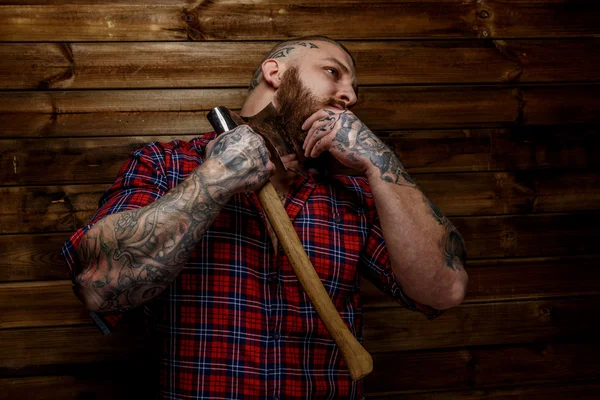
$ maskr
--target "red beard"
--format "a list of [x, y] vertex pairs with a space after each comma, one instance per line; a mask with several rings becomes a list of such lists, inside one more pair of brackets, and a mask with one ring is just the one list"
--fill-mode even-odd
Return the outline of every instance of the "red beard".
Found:
[[[278, 107], [278, 125], [287, 132], [288, 136], [294, 143], [296, 148], [301, 150], [308, 131], [303, 131], [301, 128], [306, 119], [319, 110], [325, 107], [329, 104], [335, 104], [340, 103], [334, 99], [320, 100], [314, 95], [301, 83], [297, 67], [293, 67], [284, 72], [280, 87], [275, 97], [275, 101]], [[313, 168], [325, 172], [324, 170], [329, 153], [324, 153], [318, 159], [304, 159], [303, 152], [297, 156], [299, 163], [307, 168]]]

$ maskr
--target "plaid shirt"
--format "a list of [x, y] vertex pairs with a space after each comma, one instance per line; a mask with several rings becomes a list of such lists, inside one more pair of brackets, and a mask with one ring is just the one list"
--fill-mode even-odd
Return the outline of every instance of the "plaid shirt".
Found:
[[[143, 306], [146, 312], [154, 316], [156, 334], [159, 339], [160, 398], [172, 399], [207, 398], [324, 399], [359, 398], [363, 395], [362, 382], [351, 381], [344, 360], [302, 289], [283, 251], [275, 252], [265, 224], [266, 218], [255, 193], [236, 194], [227, 204], [198, 244], [175, 282], [159, 297]], [[337, 176], [325, 180], [314, 174], [296, 179], [285, 202], [285, 207], [315, 268], [340, 315], [355, 336], [361, 339], [362, 315], [359, 294], [359, 271], [406, 307], [432, 315], [436, 311], [411, 300], [403, 293], [392, 272], [370, 188], [365, 178]], [[76, 249], [85, 233], [95, 222], [107, 215], [148, 205], [184, 180], [202, 161], [206, 144], [215, 137], [213, 132], [188, 142], [153, 143], [134, 152], [100, 202], [100, 208], [89, 224], [76, 232], [65, 244], [63, 252], [71, 271], [77, 270]], [[114, 312], [107, 314], [93, 314], [94, 320], [106, 333], [129, 313]]]

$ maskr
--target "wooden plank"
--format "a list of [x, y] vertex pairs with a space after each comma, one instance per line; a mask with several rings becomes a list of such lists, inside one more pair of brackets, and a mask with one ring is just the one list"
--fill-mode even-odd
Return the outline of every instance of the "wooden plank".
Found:
[[0, 188], [0, 196], [6, 200], [0, 206], [0, 233], [12, 233], [66, 231], [77, 229], [85, 224], [98, 208], [98, 201], [104, 191], [109, 185], [105, 184], [97, 185], [83, 185], [36, 187], [10, 187]]
[[[600, 210], [600, 177], [596, 171], [574, 171], [541, 170], [535, 171], [464, 173], [432, 174], [413, 174], [413, 178], [429, 199], [433, 201], [446, 216], [463, 216], [513, 214], [556, 213], [591, 211]], [[88, 185], [0, 187], [0, 197], [4, 199], [0, 206], [0, 234], [19, 233], [34, 233], [75, 230], [85, 224], [98, 208], [98, 201], [110, 183]]]
[[439, 348], [548, 341], [563, 337], [574, 338], [591, 338], [594, 334], [589, 325], [589, 318], [600, 305], [600, 296], [578, 298], [495, 303], [468, 304], [447, 310], [444, 315], [428, 322], [421, 314], [402, 308], [386, 308], [368, 311], [364, 316], [364, 338], [365, 348], [372, 353], [377, 353]]
[[448, 216], [463, 216], [507, 214], [566, 212], [597, 210], [600, 206], [600, 178], [597, 171], [527, 170], [512, 172], [451, 173], [443, 174], [414, 174], [413, 178], [425, 194]]
[[[600, 259], [596, 256], [579, 256], [573, 257], [515, 259], [481, 260], [475, 260], [467, 263], [467, 269], [469, 276], [468, 290], [464, 304], [497, 301], [509, 301], [571, 296], [595, 295], [600, 294], [600, 267]], [[363, 279], [360, 286], [362, 303], [365, 309], [398, 307], [398, 303], [378, 289], [369, 280]]]
[[391, 400], [401, 399], [422, 400], [476, 400], [484, 398], [498, 400], [530, 399], [537, 400], [553, 400], [557, 399], [566, 400], [597, 400], [600, 386], [593, 381], [589, 382], [578, 382], [576, 381], [572, 383], [518, 387], [480, 389], [446, 392], [424, 393], [398, 394], [384, 394], [382, 397], [374, 394], [369, 394], [369, 398], [379, 399], [380, 398]]
[[197, 134], [213, 130], [206, 119], [207, 112], [203, 111], [195, 112], [122, 112], [62, 113], [49, 114], [37, 113], [0, 113], [0, 122], [5, 127], [0, 133], [0, 137], [66, 137], [111, 136], [154, 135], [176, 135]]
[[[522, 257], [583, 255], [597, 253], [597, 226], [600, 215], [596, 213], [580, 213], [576, 214], [549, 214], [516, 216], [464, 217], [451, 219], [466, 240], [468, 260], [502, 257]], [[0, 260], [0, 266], [3, 272], [2, 281], [46, 279], [55, 279], [60, 276], [66, 277], [66, 267], [60, 256], [60, 249], [70, 233], [50, 234], [0, 235], [0, 248], [4, 249], [4, 253]]]
[[[0, 386], [5, 399], [23, 399], [30, 398], [33, 392], [36, 400], [51, 400], [58, 399], [69, 400], [107, 398], [105, 399], [123, 400], [135, 398], [152, 398], [153, 394], [148, 389], [152, 386], [151, 371], [144, 371], [151, 374], [144, 376], [140, 370], [141, 365], [126, 365], [130, 367], [129, 371], [121, 366], [115, 370], [116, 365], [103, 365], [104, 369], [93, 370], [93, 375], [77, 373], [71, 376], [41, 376], [8, 378], [0, 379]], [[134, 382], [148, 382], [141, 385]]]
[[[154, 140], [168, 142], [175, 139], [174, 137], [147, 137], [129, 137], [125, 139], [117, 140], [110, 138], [84, 138], [76, 140], [64, 139], [38, 140], [11, 140], [1, 141], [0, 148], [4, 149], [0, 157], [0, 165], [4, 169], [0, 174], [0, 180], [5, 184], [17, 183], [36, 184], [42, 184], [52, 182], [89, 183], [113, 181], [120, 168], [129, 157], [130, 153], [134, 150], [144, 146]], [[183, 139], [192, 139], [188, 136], [182, 136]]]
[[[146, 43], [125, 42], [118, 43], [1, 43], [0, 51], [4, 55], [0, 63], [0, 89], [68, 89], [207, 87], [246, 86], [263, 57], [276, 42], [230, 42]], [[355, 57], [360, 85], [517, 82], [600, 81], [600, 73], [596, 66], [600, 64], [600, 40], [551, 40], [537, 40], [451, 41], [344, 42]]]
[[[405, 351], [466, 346], [519, 343], [535, 341], [546, 341], [562, 337], [578, 338], [579, 342], [593, 336], [586, 317], [596, 311], [599, 301], [598, 296], [590, 298], [464, 305], [447, 311], [445, 315], [430, 322], [416, 313], [403, 309], [384, 309], [371, 311], [365, 315], [365, 346], [372, 354]], [[73, 364], [112, 360], [123, 360], [132, 356], [132, 352], [141, 348], [140, 332], [128, 334], [113, 334], [104, 338], [94, 326], [73, 326], [67, 327], [13, 329], [0, 330], [0, 359], [4, 369], [16, 369], [34, 365]]]
[[30, 235], [8, 235], [0, 236], [0, 249], [2, 249], [2, 257], [0, 257], [0, 270], [2, 270], [2, 281], [22, 281], [54, 279], [68, 279], [68, 270], [63, 258], [60, 255], [62, 244], [67, 240], [70, 235], [69, 233], [58, 233], [56, 234]]
[[[599, 389], [600, 385], [589, 382], [599, 371], [593, 359], [598, 352], [597, 346], [591, 345], [590, 351], [582, 352], [570, 344], [537, 345], [543, 352], [531, 347], [504, 346], [500, 348], [469, 348], [431, 352], [394, 353], [394, 359], [388, 359], [385, 354], [375, 355], [375, 367], [373, 373], [367, 377], [365, 388], [369, 398], [403, 398], [415, 396], [420, 399], [454, 398], [463, 399], [477, 399], [490, 397], [496, 399], [511, 398], [518, 394], [526, 394], [533, 398], [555, 399], [556, 397], [533, 397], [555, 393], [566, 399], [592, 399], [590, 390]], [[112, 399], [139, 398], [140, 385], [131, 385], [134, 376], [143, 377], [144, 365], [124, 362], [115, 365], [97, 363], [70, 368], [72, 375], [51, 375], [0, 379], [0, 386], [8, 399], [26, 398], [28, 393], [36, 393], [36, 399], [74, 399], [85, 393]], [[457, 390], [450, 392], [447, 388], [460, 388], [481, 387], [480, 382], [485, 382], [485, 389]], [[422, 379], [423, 370], [429, 371], [428, 379]], [[493, 382], [507, 387], [488, 387]], [[505, 360], [500, 368], [497, 364], [499, 359]], [[577, 394], [583, 395], [587, 393], [587, 397], [573, 397]], [[399, 359], [404, 367], [399, 368]], [[552, 384], [539, 384], [546, 381]], [[489, 372], [496, 372], [492, 377]], [[588, 377], [588, 382], [581, 381]], [[514, 372], [507, 377], [509, 371]]]
[[388, 135], [384, 132], [377, 132], [394, 150], [410, 173], [421, 172], [442, 172], [533, 169], [544, 168], [596, 168], [600, 165], [597, 161], [600, 157], [600, 144], [597, 127], [517, 127], [510, 129], [480, 129], [411, 131], [392, 132]]
[[[501, 260], [475, 261], [475, 266], [468, 266], [470, 282], [465, 304], [489, 301], [509, 301], [570, 296], [595, 295], [600, 294], [600, 288], [597, 279], [600, 275], [597, 257], [577, 257], [562, 259]], [[0, 297], [3, 301], [0, 305], [0, 328], [32, 327], [36, 326], [82, 324], [88, 322], [89, 318], [80, 303], [73, 294], [70, 281], [62, 281], [8, 283], [0, 285]], [[373, 286], [370, 282], [363, 280], [361, 287], [361, 295], [365, 309], [393, 308], [399, 305]], [[61, 277], [66, 273], [66, 266], [62, 266], [65, 271]]]
[[[499, 386], [529, 385], [545, 383], [568, 382], [574, 380], [592, 379], [600, 374], [600, 367], [596, 361], [600, 350], [600, 345], [593, 343], [541, 343], [487, 347], [464, 347], [452, 349], [381, 353], [374, 355], [374, 370], [365, 380], [365, 390], [373, 396], [389, 393], [417, 394], [413, 392], [469, 389]], [[428, 371], [427, 379], [423, 379], [423, 371]], [[450, 397], [453, 393], [444, 392]]]
[[82, 326], [26, 329], [16, 329], [0, 330], [0, 362], [2, 375], [15, 370], [32, 366], [64, 364], [79, 364], [106, 361], [124, 361], [140, 353], [144, 345], [143, 334], [139, 332], [128, 334], [124, 332], [114, 333], [104, 337], [96, 326]]
[[58, 326], [81, 324], [89, 324], [91, 320], [89, 315], [82, 303], [74, 296], [71, 281], [55, 281], [45, 282], [36, 282], [16, 283], [0, 285], [0, 329], [14, 328]]
[[[600, 142], [598, 138], [598, 128], [556, 127], [538, 128], [443, 130], [436, 131], [377, 132], [394, 151], [411, 174], [441, 172], [492, 171], [511, 171], [525, 169], [594, 169], [600, 167]], [[189, 140], [197, 135], [179, 134], [175, 136], [141, 136], [113, 138], [85, 138], [29, 140], [0, 140], [0, 185], [98, 183], [111, 183], [131, 150], [146, 145], [154, 139], [169, 141], [175, 139]], [[562, 201], [573, 202], [572, 192], [568, 191]], [[583, 185], [595, 185], [595, 181], [584, 178]], [[502, 184], [511, 187], [510, 180], [498, 179]], [[561, 205], [549, 206], [551, 212], [560, 209]], [[526, 180], [517, 178], [519, 186]], [[68, 170], [63, 169], [65, 165], [73, 166]], [[538, 203], [530, 203], [537, 208]], [[39, 174], [42, 169], [46, 174]]]
[[111, 112], [159, 112], [204, 111], [209, 110], [218, 105], [224, 105], [232, 109], [238, 109], [242, 107], [244, 99], [247, 93], [247, 89], [228, 88], [230, 89], [184, 89], [162, 90], [109, 90], [87, 91], [83, 90], [65, 91], [26, 91], [0, 92], [0, 113], [31, 113], [56, 114]]
[[[551, 267], [564, 263], [566, 271], [578, 269], [597, 264], [596, 256], [588, 256], [574, 257], [563, 256], [559, 257], [547, 257], [530, 259], [480, 260], [469, 258], [468, 266], [470, 275], [472, 268], [491, 266], [499, 268], [488, 279], [480, 284], [475, 280], [471, 279], [468, 300], [480, 299], [487, 291], [490, 299], [502, 299], [508, 294], [507, 290], [513, 290], [516, 298], [529, 298], [527, 290], [540, 294], [544, 293], [549, 296], [560, 293], [566, 288], [570, 288], [579, 294], [588, 294], [594, 291], [595, 280], [587, 280], [583, 275], [580, 280], [575, 276], [568, 278], [563, 276], [559, 266]], [[0, 235], [0, 246], [3, 250], [3, 257], [0, 257], [0, 268], [3, 272], [0, 282], [68, 279], [68, 272], [65, 264], [60, 255], [60, 249], [71, 233], [51, 233], [47, 234], [13, 235]], [[540, 284], [533, 283], [533, 287], [527, 286], [526, 277], [517, 281], [512, 285], [502, 285], [503, 281], [496, 280], [502, 279], [499, 272], [504, 261], [508, 268], [517, 264], [523, 270], [529, 269], [543, 271], [546, 264], [548, 268], [561, 276], [561, 285], [556, 285], [553, 279], [554, 274], [549, 274], [549, 280], [537, 278]], [[373, 307], [390, 306], [389, 300], [381, 295], [375, 290], [365, 286], [364, 296], [366, 302], [371, 303]], [[475, 290], [475, 285], [481, 289]], [[577, 292], [578, 288], [582, 291]]]
[[450, 218], [465, 239], [468, 258], [521, 257], [550, 256], [585, 254], [597, 252], [598, 223], [600, 223], [600, 213], [577, 213], [575, 214], [551, 214], [519, 216], [501, 216]]
[[[564, 259], [492, 260], [474, 262], [475, 266], [468, 266], [470, 282], [465, 304], [480, 302], [526, 300], [556, 297], [594, 295], [600, 294], [598, 257], [577, 257]], [[70, 280], [22, 282], [0, 284], [0, 328], [17, 328], [70, 325], [89, 323], [89, 317], [83, 306], [73, 293]], [[374, 309], [398, 307], [398, 303], [374, 287], [370, 282], [363, 280], [361, 287], [361, 296], [364, 307], [369, 312]]]
[[[511, 126], [520, 125], [592, 124], [600, 122], [600, 92], [596, 84], [572, 84], [568, 85], [524, 86], [515, 87], [496, 86], [366, 87], [361, 92], [359, 101], [354, 111], [372, 130], [426, 129]], [[206, 111], [217, 105], [223, 105], [235, 110], [242, 107], [246, 89], [153, 89], [149, 90], [131, 90], [0, 92], [0, 120], [3, 124], [2, 137], [49, 135], [66, 128], [60, 127], [74, 114], [82, 113], [101, 114], [88, 116], [96, 128], [101, 124], [105, 127], [103, 135], [119, 135], [125, 122], [122, 113], [159, 112], [172, 112], [163, 115], [170, 120], [162, 123], [181, 124], [179, 113], [185, 112], [187, 117], [196, 118], [191, 112]], [[79, 123], [85, 122], [79, 117], [75, 121]], [[47, 114], [41, 120], [39, 114]], [[140, 121], [135, 118], [130, 124]]]
[[0, 36], [6, 41], [124, 41], [203, 40], [271, 40], [310, 35], [316, 32], [339, 39], [445, 38], [574, 37], [598, 37], [597, 21], [600, 13], [597, 4], [589, 0], [580, 2], [574, 7], [566, 0], [527, 1], [511, 2], [490, 0], [467, 2], [456, 0], [417, 2], [413, 0], [365, 2], [354, 0], [342, 0], [312, 3], [299, 0], [287, 1], [255, 2], [251, 0], [200, 4], [195, 7], [171, 1], [124, 5], [122, 0], [110, 3], [78, 5], [79, 1], [58, 0], [55, 4], [7, 6], [0, 7]]

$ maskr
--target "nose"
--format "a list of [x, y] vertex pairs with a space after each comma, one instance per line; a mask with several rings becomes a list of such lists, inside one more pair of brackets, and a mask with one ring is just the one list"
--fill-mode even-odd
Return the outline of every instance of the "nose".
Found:
[[338, 94], [338, 99], [344, 103], [346, 109], [350, 109], [351, 108], [355, 105], [357, 101], [357, 97], [356, 93], [354, 89], [351, 85], [344, 85], [340, 90]]

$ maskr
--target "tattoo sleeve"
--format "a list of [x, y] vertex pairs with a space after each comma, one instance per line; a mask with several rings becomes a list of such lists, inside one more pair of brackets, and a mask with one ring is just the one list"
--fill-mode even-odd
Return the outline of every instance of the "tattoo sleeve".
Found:
[[[332, 126], [339, 123], [339, 127], [334, 142], [334, 147], [340, 152], [345, 154], [348, 159], [353, 160], [359, 163], [359, 159], [367, 159], [377, 170], [381, 180], [397, 185], [410, 187], [420, 190], [408, 174], [402, 164], [392, 150], [387, 146], [352, 113], [344, 112], [337, 114], [327, 110]], [[438, 208], [423, 195], [423, 200], [430, 210], [435, 221], [445, 229], [440, 245], [444, 260], [444, 265], [455, 271], [466, 266], [466, 253], [464, 240], [450, 221], [442, 214]]]
[[463, 268], [466, 264], [466, 251], [464, 241], [462, 237], [453, 225], [430, 200], [423, 195], [423, 199], [431, 211], [433, 217], [444, 229], [444, 233], [441, 240], [440, 246], [442, 250], [444, 259], [444, 265], [449, 268], [455, 271]]
[[161, 293], [175, 278], [183, 267], [190, 253], [232, 194], [225, 188], [213, 182], [197, 169], [192, 175], [157, 201], [145, 207], [122, 212], [105, 217], [88, 231], [78, 249], [78, 255], [83, 269], [76, 274], [75, 282], [78, 293], [82, 295], [88, 308], [100, 311], [123, 310], [139, 305]]

